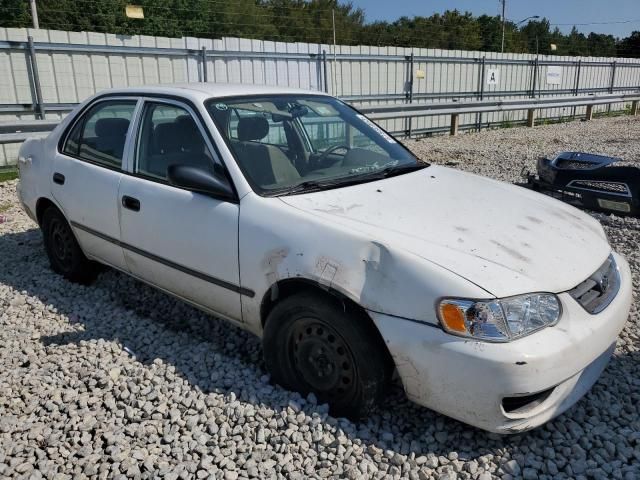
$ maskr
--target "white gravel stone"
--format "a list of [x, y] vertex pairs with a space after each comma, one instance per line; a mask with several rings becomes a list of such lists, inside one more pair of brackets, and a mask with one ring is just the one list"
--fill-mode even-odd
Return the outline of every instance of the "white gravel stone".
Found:
[[[14, 182], [0, 183], [0, 203], [8, 220], [0, 228], [0, 477], [49, 478], [230, 478], [457, 478], [487, 480], [494, 478], [640, 478], [640, 377], [638, 373], [640, 338], [638, 306], [635, 302], [611, 363], [590, 393], [568, 412], [534, 431], [510, 437], [488, 434], [409, 403], [397, 385], [378, 411], [360, 425], [328, 416], [326, 405], [318, 405], [315, 396], [305, 398], [270, 385], [258, 339], [115, 271], [105, 270], [91, 288], [70, 284], [49, 270], [39, 230], [19, 209]], [[451, 138], [443, 136], [406, 143], [423, 159], [504, 180], [518, 180], [522, 165], [534, 169], [536, 158], [563, 150], [581, 150], [620, 156], [630, 162], [640, 163], [640, 120], [627, 117], [537, 127], [488, 131]], [[639, 219], [593, 214], [603, 224], [613, 246], [630, 260], [636, 292], [640, 285], [640, 223]]]

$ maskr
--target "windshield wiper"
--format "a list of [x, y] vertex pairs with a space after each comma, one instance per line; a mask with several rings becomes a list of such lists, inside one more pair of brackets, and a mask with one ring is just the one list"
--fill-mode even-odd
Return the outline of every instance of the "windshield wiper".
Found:
[[272, 192], [270, 192], [270, 195], [275, 196], [287, 195], [299, 193], [303, 193], [318, 191], [328, 188], [330, 188], [336, 185], [336, 181], [327, 181], [309, 180], [291, 186], [275, 190]]
[[355, 175], [344, 178], [340, 185], [350, 185], [372, 181], [395, 176], [425, 168], [430, 165], [424, 163], [418, 163], [414, 164], [394, 166], [390, 166], [377, 170]]
[[394, 166], [390, 166], [378, 171], [372, 173], [377, 173], [381, 175], [385, 178], [422, 169], [427, 167], [428, 165], [424, 163], [416, 163], [414, 164], [402, 165]]
[[305, 193], [358, 184], [390, 177], [418, 170], [430, 165], [421, 163], [407, 165], [391, 166], [370, 172], [322, 181], [320, 180], [309, 180], [287, 187], [270, 192], [269, 195], [275, 196], [288, 195], [300, 193]]

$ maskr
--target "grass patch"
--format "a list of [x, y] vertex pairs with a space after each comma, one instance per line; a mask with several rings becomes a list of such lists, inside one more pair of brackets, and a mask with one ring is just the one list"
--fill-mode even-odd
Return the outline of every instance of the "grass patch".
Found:
[[602, 118], [617, 117], [627, 115], [631, 114], [630, 113], [630, 108], [628, 109], [625, 108], [624, 110], [617, 110], [598, 112], [594, 112], [593, 117], [596, 118]]
[[9, 168], [11, 169], [0, 169], [0, 182], [8, 181], [13, 180], [18, 178], [18, 170], [14, 168]]
[[10, 203], [3, 203], [5, 204], [0, 204], [0, 214], [3, 213], [7, 212], [12, 206], [12, 204]]

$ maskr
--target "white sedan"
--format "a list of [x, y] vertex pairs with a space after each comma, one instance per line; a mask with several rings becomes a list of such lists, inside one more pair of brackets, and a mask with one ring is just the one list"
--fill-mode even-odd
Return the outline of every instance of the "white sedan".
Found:
[[51, 267], [70, 281], [88, 283], [95, 278], [98, 262], [118, 269], [262, 337], [265, 362], [275, 383], [328, 402], [334, 414], [361, 418], [382, 398], [395, 373], [412, 401], [489, 431], [508, 433], [534, 428], [566, 410], [591, 388], [606, 365], [629, 313], [632, 287], [628, 263], [612, 250], [599, 223], [580, 211], [542, 195], [512, 185], [418, 161], [402, 144], [348, 105], [328, 95], [292, 89], [257, 86], [190, 84], [120, 89], [99, 93], [79, 106], [44, 140], [29, 140], [21, 147], [19, 196], [26, 212], [40, 225]]

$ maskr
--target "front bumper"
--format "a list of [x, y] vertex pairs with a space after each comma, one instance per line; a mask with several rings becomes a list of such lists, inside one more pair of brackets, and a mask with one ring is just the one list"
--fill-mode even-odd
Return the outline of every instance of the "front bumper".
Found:
[[[498, 433], [515, 433], [537, 427], [563, 412], [579, 400], [594, 384], [604, 369], [615, 347], [616, 340], [628, 317], [632, 295], [631, 274], [627, 263], [621, 255], [614, 254], [621, 278], [620, 290], [612, 302], [601, 312], [595, 315], [588, 314], [567, 292], [559, 295], [563, 310], [562, 317], [556, 325], [508, 343], [488, 343], [449, 335], [439, 328], [372, 312], [371, 315], [387, 344], [408, 396], [412, 401], [479, 428]], [[538, 400], [523, 408], [505, 410], [502, 399], [532, 395], [545, 391]]]

